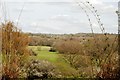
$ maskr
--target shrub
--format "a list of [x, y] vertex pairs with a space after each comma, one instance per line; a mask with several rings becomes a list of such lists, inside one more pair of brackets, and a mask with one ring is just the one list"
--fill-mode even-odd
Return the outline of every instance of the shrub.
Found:
[[31, 36], [33, 37], [29, 36], [31, 37], [31, 42], [28, 44], [31, 46], [52, 46], [53, 45], [53, 41], [50, 37], [50, 39], [46, 37], [42, 38], [42, 36]]
[[70, 41], [61, 41], [56, 43], [55, 45], [55, 49], [58, 51], [60, 52], [58, 53], [69, 54], [77, 54], [81, 52], [82, 48], [82, 44], [80, 42], [72, 40], [68, 40]]
[[[85, 42], [84, 43], [84, 49], [86, 49], [85, 52], [87, 55], [91, 56], [92, 65], [93, 67], [95, 66], [97, 67], [96, 70], [97, 71], [96, 75], [102, 78], [111, 78], [111, 76], [114, 77], [113, 75], [116, 75], [117, 73], [118, 72], [114, 73], [115, 72], [112, 68], [116, 69], [115, 70], [119, 67], [115, 66], [118, 65], [118, 57], [117, 59], [118, 55], [117, 46], [118, 46], [117, 42], [117, 38], [116, 35], [112, 36], [114, 35], [109, 35], [105, 34], [103, 35], [96, 35], [95, 40], [94, 38], [89, 40]], [[97, 68], [101, 68], [100, 69], [98, 72], [97, 69]]]
[[54, 76], [55, 75], [54, 71], [55, 73], [55, 66], [47, 61], [43, 60], [31, 60], [28, 66], [27, 72], [28, 78], [35, 78], [33, 79], [39, 78], [43, 78], [41, 79], [46, 78], [50, 78]]
[[1, 26], [2, 30], [2, 56], [3, 60], [2, 62], [3, 74], [3, 78], [17, 78], [19, 76], [19, 72], [22, 66], [20, 65], [24, 65], [26, 60], [27, 60], [27, 56], [29, 55], [29, 51], [28, 51], [27, 47], [29, 40], [28, 36], [20, 31], [12, 22], [5, 22], [7, 23], [3, 23]]
[[52, 49], [51, 47], [49, 51], [52, 52], [56, 52], [56, 49], [52, 47]]

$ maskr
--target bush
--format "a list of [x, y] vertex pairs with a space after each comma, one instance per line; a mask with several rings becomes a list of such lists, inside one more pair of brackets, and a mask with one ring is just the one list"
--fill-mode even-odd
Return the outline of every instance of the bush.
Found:
[[[98, 67], [95, 69], [97, 70], [97, 68], [100, 68], [99, 72], [98, 70], [97, 73], [95, 74], [101, 78], [111, 78], [116, 76], [117, 72], [116, 70], [117, 70], [118, 67], [115, 65], [118, 65], [118, 57], [117, 59], [118, 55], [117, 46], [118, 46], [117, 42], [117, 38], [116, 35], [112, 36], [111, 34], [110, 36], [106, 34], [105, 35], [101, 35], [95, 36], [95, 38], [87, 40], [89, 41], [84, 42], [84, 46], [85, 52], [87, 55], [91, 56], [92, 65], [94, 68], [94, 66]], [[114, 68], [115, 70], [112, 69]], [[115, 72], [116, 71], [116, 74]]]
[[11, 22], [6, 22], [4, 23], [0, 26], [2, 30], [2, 61], [3, 59], [2, 64], [3, 72], [2, 74], [4, 79], [9, 78], [18, 78], [21, 67], [21, 65], [24, 65], [27, 60], [27, 59], [29, 56], [29, 52], [27, 48], [29, 42], [29, 38], [27, 34], [22, 33], [21, 30], [20, 30]]
[[68, 41], [61, 41], [56, 43], [55, 46], [56, 50], [60, 52], [58, 53], [69, 54], [76, 54], [81, 53], [82, 49], [82, 44], [78, 41], [70, 40]]
[[28, 78], [35, 78], [33, 79], [39, 78], [43, 78], [41, 79], [46, 78], [50, 78], [54, 76], [55, 75], [55, 71], [53, 70], [55, 70], [55, 66], [47, 61], [43, 60], [31, 60], [28, 66], [27, 72]]
[[52, 46], [54, 41], [50, 38], [50, 39], [46, 37], [47, 38], [43, 38], [40, 36], [31, 36], [30, 39], [31, 37], [31, 42], [29, 42], [29, 46]]
[[50, 48], [49, 52], [56, 52], [56, 49], [52, 47], [53, 48]]

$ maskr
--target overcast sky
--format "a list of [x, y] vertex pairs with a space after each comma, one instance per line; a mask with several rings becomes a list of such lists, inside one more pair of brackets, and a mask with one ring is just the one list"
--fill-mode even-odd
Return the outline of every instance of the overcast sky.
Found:
[[[18, 17], [23, 6], [24, 6], [22, 13], [20, 17], [19, 24], [18, 26], [25, 32], [44, 33], [68, 33], [91, 32], [91, 31], [87, 17], [85, 13], [81, 8], [75, 1], [88, 1], [86, 0], [0, 0], [0, 6], [2, 5], [1, 9], [0, 9], [2, 13], [0, 13], [0, 18], [2, 18], [3, 19], [5, 15], [4, 13], [6, 13], [6, 15], [7, 19], [12, 21], [16, 23], [18, 21]], [[119, 0], [87, 0], [91, 3], [92, 3], [98, 11], [98, 14], [100, 14], [100, 16], [102, 23], [103, 23], [106, 30], [106, 32], [115, 33], [117, 33], [118, 29], [118, 20], [117, 16], [115, 12], [118, 8], [117, 6]], [[95, 32], [101, 32], [98, 24], [96, 20], [96, 19], [86, 7], [81, 4], [81, 5], [87, 12], [90, 16], [93, 25], [94, 31]], [[90, 6], [89, 7], [90, 9]], [[1, 19], [0, 20], [2, 21]]]

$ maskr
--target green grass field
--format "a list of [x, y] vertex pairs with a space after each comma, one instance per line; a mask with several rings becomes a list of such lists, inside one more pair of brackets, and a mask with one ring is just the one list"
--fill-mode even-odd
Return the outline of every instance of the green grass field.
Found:
[[[49, 52], [50, 47], [46, 46], [29, 46], [30, 50], [31, 48], [36, 54], [37, 52], [37, 56], [33, 56], [31, 57], [37, 59], [42, 60], [46, 60], [50, 62], [56, 66], [56, 70], [60, 72], [62, 72], [60, 73], [66, 77], [67, 76], [71, 77], [69, 76], [73, 77], [71, 76], [77, 76], [77, 72], [74, 68], [69, 65], [69, 63], [68, 63], [63, 59], [62, 54], [58, 54], [57, 52]], [[40, 48], [40, 50], [37, 49]]]

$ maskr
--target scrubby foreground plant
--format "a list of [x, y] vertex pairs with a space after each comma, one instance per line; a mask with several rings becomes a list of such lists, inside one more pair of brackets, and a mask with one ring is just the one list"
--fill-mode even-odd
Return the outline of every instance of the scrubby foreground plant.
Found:
[[49, 62], [44, 60], [31, 60], [28, 65], [27, 68], [27, 75], [28, 79], [32, 79], [30, 78], [35, 79], [39, 78], [40, 79], [51, 78], [56, 75], [55, 72], [55, 66]]
[[21, 32], [21, 30], [20, 30], [16, 27], [15, 26], [12, 22], [5, 22], [7, 23], [3, 23], [1, 24], [2, 32], [2, 61], [3, 59], [2, 64], [2, 69], [3, 69], [2, 73], [3, 71], [2, 76], [4, 78], [18, 78], [22, 67], [23, 66], [25, 65], [25, 61], [27, 60], [27, 55], [28, 57], [29, 53], [27, 49], [27, 44], [28, 46], [29, 39], [27, 35]]

